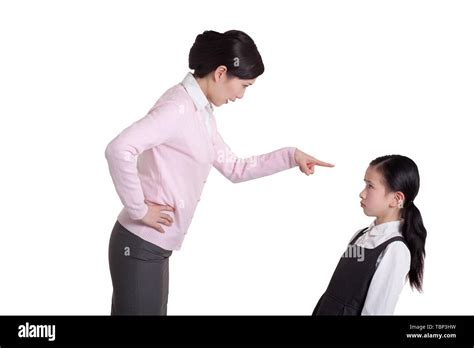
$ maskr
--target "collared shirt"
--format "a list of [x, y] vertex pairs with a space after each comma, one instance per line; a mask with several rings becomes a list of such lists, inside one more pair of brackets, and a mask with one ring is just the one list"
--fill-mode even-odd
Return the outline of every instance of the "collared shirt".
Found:
[[[143, 239], [168, 250], [179, 250], [189, 227], [206, 181], [212, 166], [232, 182], [237, 183], [270, 175], [296, 166], [294, 155], [296, 148], [287, 147], [265, 154], [244, 159], [238, 158], [224, 141], [217, 130], [217, 125], [210, 104], [192, 74], [188, 73], [182, 82], [166, 91], [146, 115], [125, 129], [108, 144], [105, 153], [113, 182], [118, 195], [124, 207], [118, 216], [118, 220], [125, 228]], [[174, 221], [171, 226], [161, 225], [166, 233], [161, 233], [141, 221], [148, 209], [145, 200], [174, 207], [175, 212], [166, 212]]]
[[[389, 244], [381, 254], [378, 259], [376, 265], [376, 270], [370, 285], [362, 312], [362, 315], [376, 315], [374, 314], [386, 315], [393, 314], [400, 294], [407, 280], [407, 275], [409, 271], [411, 259], [410, 252], [406, 245], [400, 241], [396, 241]], [[391, 238], [401, 236], [401, 221], [393, 221], [375, 225], [375, 221], [370, 224], [367, 232], [362, 235], [354, 244], [371, 250]], [[359, 229], [350, 240], [352, 240], [360, 231]]]
[[182, 84], [186, 90], [189, 95], [195, 103], [196, 106], [204, 120], [207, 129], [209, 134], [212, 134], [211, 124], [211, 120], [213, 113], [213, 107], [204, 94], [202, 90], [194, 77], [191, 73], [188, 73], [182, 82]]

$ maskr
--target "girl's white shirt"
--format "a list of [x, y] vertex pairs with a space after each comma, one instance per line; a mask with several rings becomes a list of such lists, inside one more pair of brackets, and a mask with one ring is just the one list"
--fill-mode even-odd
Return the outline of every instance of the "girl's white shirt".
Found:
[[[381, 254], [377, 260], [376, 265], [376, 271], [371, 281], [364, 306], [362, 311], [362, 315], [388, 315], [393, 314], [400, 294], [407, 280], [407, 275], [409, 271], [411, 259], [410, 252], [406, 245], [400, 241], [396, 241], [389, 244]], [[372, 249], [378, 246], [384, 242], [394, 237], [401, 236], [401, 221], [393, 221], [376, 225], [374, 220], [369, 227], [367, 232], [362, 235], [354, 244], [365, 248]], [[350, 240], [352, 240], [362, 230], [358, 230]]]

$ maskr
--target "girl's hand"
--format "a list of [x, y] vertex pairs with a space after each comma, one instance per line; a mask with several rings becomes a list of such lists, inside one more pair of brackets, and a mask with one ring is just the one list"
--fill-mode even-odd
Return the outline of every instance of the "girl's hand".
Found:
[[164, 233], [163, 227], [161, 225], [171, 226], [173, 219], [167, 214], [163, 213], [163, 211], [169, 211], [174, 212], [175, 209], [173, 207], [165, 205], [160, 205], [149, 201], [145, 201], [145, 203], [148, 207], [148, 211], [141, 221], [148, 226], [152, 227], [159, 231], [160, 233]]
[[295, 160], [299, 167], [300, 171], [304, 173], [308, 176], [309, 175], [314, 174], [314, 166], [333, 167], [335, 166], [332, 164], [321, 161], [303, 152], [298, 149], [297, 148], [294, 155], [295, 159]]

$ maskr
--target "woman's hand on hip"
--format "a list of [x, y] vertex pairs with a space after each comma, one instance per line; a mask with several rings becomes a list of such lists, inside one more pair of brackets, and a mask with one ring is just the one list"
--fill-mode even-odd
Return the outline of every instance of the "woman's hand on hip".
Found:
[[159, 232], [164, 233], [164, 229], [163, 229], [162, 225], [170, 226], [173, 222], [172, 217], [163, 212], [166, 211], [174, 212], [175, 210], [173, 207], [165, 205], [160, 205], [149, 201], [145, 201], [145, 203], [148, 207], [148, 210], [146, 214], [142, 219], [142, 222], [148, 226], [152, 227], [159, 231]]
[[314, 173], [314, 167], [316, 166], [329, 167], [334, 167], [334, 165], [332, 164], [321, 161], [303, 152], [298, 149], [296, 149], [294, 156], [295, 160], [299, 167], [300, 171], [307, 175], [315, 174]]

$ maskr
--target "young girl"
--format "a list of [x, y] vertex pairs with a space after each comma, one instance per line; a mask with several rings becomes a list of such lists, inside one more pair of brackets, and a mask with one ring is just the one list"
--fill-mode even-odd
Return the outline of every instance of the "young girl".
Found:
[[364, 180], [366, 184], [364, 190], [360, 193], [361, 205], [366, 215], [375, 217], [375, 221], [368, 227], [357, 232], [353, 237], [339, 262], [327, 288], [314, 309], [313, 315], [357, 315], [392, 314], [407, 277], [411, 286], [421, 292], [422, 287], [426, 232], [420, 212], [413, 202], [419, 190], [419, 174], [417, 166], [411, 159], [400, 155], [391, 155], [377, 158], [371, 162], [366, 172]]

